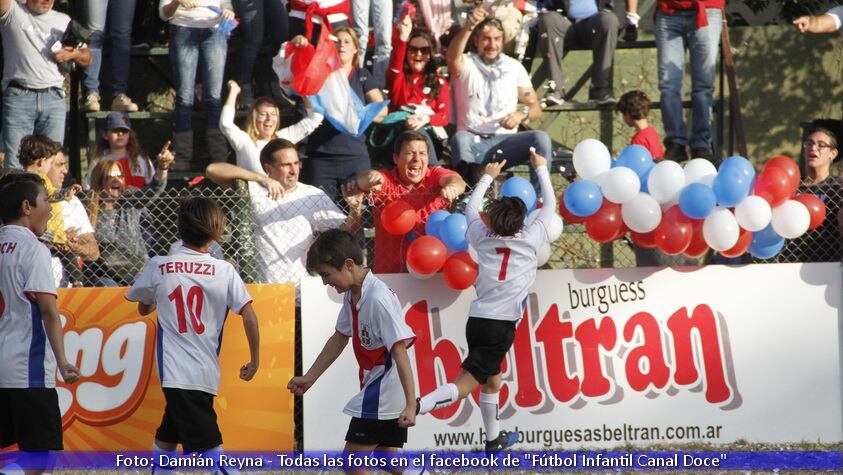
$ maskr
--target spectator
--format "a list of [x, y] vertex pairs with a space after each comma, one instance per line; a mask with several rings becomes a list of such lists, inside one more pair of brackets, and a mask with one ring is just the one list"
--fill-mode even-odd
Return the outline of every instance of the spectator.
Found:
[[359, 55], [359, 63], [364, 64], [369, 37], [369, 28], [370, 18], [374, 37], [375, 47], [372, 58], [372, 71], [376, 80], [382, 81], [385, 76], [392, 48], [392, 31], [393, 5], [392, 1], [376, 0], [351, 0], [353, 28], [358, 38], [363, 40]]
[[[537, 27], [538, 31], [538, 51], [542, 59], [542, 71], [546, 67], [549, 74], [549, 85], [544, 98], [546, 102], [558, 105], [563, 104], [565, 95], [564, 88], [565, 81], [562, 74], [561, 63], [566, 51], [575, 48], [591, 48], [593, 60], [589, 100], [601, 105], [611, 104], [617, 102], [612, 93], [612, 77], [613, 57], [618, 37], [618, 18], [612, 10], [612, 0], [552, 0], [547, 10], [539, 15]], [[536, 74], [541, 78], [545, 74]]]
[[146, 239], [150, 234], [148, 223], [151, 217], [147, 206], [151, 200], [155, 199], [165, 190], [167, 172], [174, 159], [173, 154], [166, 148], [158, 154], [156, 173], [149, 185], [143, 188], [128, 187], [125, 183], [122, 169], [118, 161], [110, 160], [102, 160], [94, 168], [91, 175], [91, 190], [88, 196], [88, 213], [100, 246], [101, 256], [94, 266], [96, 286], [128, 286], [150, 258]]
[[429, 159], [431, 164], [437, 165], [438, 159], [431, 133], [438, 139], [446, 137], [444, 127], [448, 125], [450, 118], [450, 92], [447, 79], [440, 74], [440, 64], [433, 59], [436, 42], [428, 31], [413, 28], [412, 18], [406, 15], [398, 26], [395, 37], [395, 47], [390, 58], [389, 68], [386, 72], [386, 86], [390, 94], [389, 111], [407, 110], [412, 113], [405, 122], [405, 129], [410, 130], [423, 130], [428, 139]]
[[655, 128], [649, 125], [647, 118], [651, 101], [644, 91], [636, 90], [632, 90], [622, 95], [615, 108], [622, 114], [625, 125], [635, 128], [636, 132], [631, 140], [630, 144], [636, 144], [641, 145], [649, 151], [653, 159], [658, 160], [664, 156], [664, 152], [659, 135]]
[[259, 154], [263, 173], [258, 173], [226, 163], [217, 163], [209, 165], [206, 171], [208, 178], [224, 188], [231, 188], [237, 179], [248, 181], [249, 193], [256, 219], [256, 240], [259, 281], [263, 283], [284, 283], [291, 282], [296, 284], [296, 303], [300, 303], [299, 286], [300, 278], [306, 274], [305, 259], [307, 251], [314, 239], [314, 233], [341, 226], [353, 232], [359, 230], [360, 222], [361, 201], [359, 195], [348, 197], [349, 215], [345, 215], [322, 190], [298, 181], [301, 164], [295, 145], [288, 140], [277, 138], [268, 142]]
[[375, 273], [392, 273], [407, 272], [404, 256], [409, 243], [407, 237], [392, 235], [385, 230], [381, 218], [381, 211], [388, 204], [402, 199], [416, 210], [416, 224], [413, 231], [418, 235], [424, 234], [425, 223], [430, 214], [437, 210], [449, 208], [452, 202], [465, 192], [466, 184], [457, 172], [440, 167], [428, 167], [428, 145], [424, 134], [417, 131], [408, 131], [401, 134], [395, 141], [395, 152], [393, 156], [396, 167], [392, 170], [371, 170], [358, 176], [357, 183], [359, 190], [372, 193], [369, 198], [375, 209], [375, 255], [373, 268]]
[[843, 28], [840, 27], [843, 25], [843, 5], [829, 9], [824, 15], [810, 16], [803, 16], [794, 20], [793, 24], [800, 33], [815, 33], [813, 34], [840, 32], [843, 36]]
[[798, 189], [798, 193], [808, 193], [817, 195], [826, 205], [826, 218], [818, 228], [807, 232], [796, 239], [788, 240], [781, 254], [784, 260], [794, 262], [837, 262], [843, 258], [843, 240], [839, 226], [843, 200], [843, 187], [838, 177], [831, 176], [831, 164], [838, 156], [838, 142], [834, 133], [822, 127], [814, 127], [808, 131], [803, 142], [803, 157], [806, 168], [806, 173]]
[[138, 110], [138, 106], [126, 95], [130, 72], [132, 24], [137, 0], [82, 0], [82, 8], [87, 28], [93, 31], [88, 41], [92, 60], [90, 65], [84, 69], [83, 85], [85, 92], [85, 101], [82, 107], [84, 111], [93, 112], [101, 111], [100, 83], [99, 78], [102, 61], [103, 40], [107, 30], [111, 52], [110, 57], [110, 75], [112, 95], [110, 110], [117, 111], [133, 112]]
[[170, 36], [169, 53], [174, 72], [176, 89], [175, 122], [173, 145], [180, 168], [189, 168], [193, 158], [193, 138], [192, 117], [197, 68], [199, 69], [203, 92], [203, 103], [206, 110], [207, 124], [206, 136], [210, 161], [225, 161], [228, 149], [224, 138], [219, 130], [222, 86], [227, 50], [227, 39], [220, 25], [221, 21], [235, 19], [230, 0], [210, 0], [199, 2], [192, 0], [159, 0], [159, 16], [170, 23]]
[[308, 108], [307, 116], [298, 122], [282, 129], [281, 124], [280, 110], [276, 103], [269, 97], [261, 97], [250, 104], [247, 116], [246, 131], [241, 130], [234, 124], [235, 108], [241, 89], [236, 81], [228, 81], [229, 91], [220, 119], [220, 128], [223, 134], [228, 140], [235, 153], [237, 165], [254, 173], [265, 174], [260, 162], [260, 151], [269, 141], [275, 138], [284, 138], [293, 143], [297, 143], [306, 137], [322, 123], [323, 116]]
[[[723, 11], [725, 0], [657, 0], [655, 33], [658, 56], [658, 63], [661, 110], [665, 131], [665, 158], [680, 162], [688, 159], [688, 145], [693, 158], [714, 159], [711, 147], [711, 115], [715, 72]], [[683, 113], [682, 92], [686, 47], [690, 52], [692, 124], [690, 140]]]
[[59, 174], [55, 172], [54, 163], [61, 151], [61, 147], [51, 139], [43, 135], [27, 135], [21, 141], [18, 155], [21, 165], [25, 171], [37, 174], [42, 178], [51, 207], [51, 213], [47, 230], [41, 238], [52, 245], [64, 245], [67, 241], [64, 221], [59, 202], [65, 198], [60, 190], [64, 176], [59, 180]]
[[106, 118], [105, 129], [101, 132], [99, 140], [95, 143], [92, 156], [88, 165], [89, 171], [85, 178], [85, 188], [89, 189], [91, 185], [91, 172], [98, 162], [102, 160], [115, 160], [119, 162], [124, 178], [125, 185], [137, 188], [143, 188], [151, 182], [155, 173], [155, 168], [152, 162], [140, 147], [140, 143], [136, 134], [132, 129], [128, 115], [122, 112], [110, 112]]
[[242, 90], [237, 104], [239, 109], [244, 109], [253, 102], [253, 88], [252, 79], [255, 75], [254, 69], [257, 54], [265, 39], [268, 35], [268, 50], [272, 56], [278, 51], [282, 43], [289, 38], [288, 14], [283, 2], [276, 0], [233, 0], [233, 5], [239, 21], [239, 34], [241, 41], [235, 60], [234, 78]]
[[[326, 119], [308, 138], [307, 149], [308, 158], [303, 170], [303, 181], [307, 183], [321, 188], [337, 202], [340, 194], [341, 186], [371, 167], [365, 137], [355, 138], [344, 134], [332, 126]], [[349, 84], [356, 95], [365, 103], [380, 102], [384, 99], [377, 83], [367, 69], [358, 66], [358, 53], [360, 49], [356, 35], [351, 28], [344, 27], [334, 31], [338, 41], [337, 47], [342, 67], [349, 78]], [[379, 122], [388, 114], [385, 107], [374, 121]], [[301, 41], [300, 37], [293, 41]]]
[[3, 90], [2, 125], [3, 147], [6, 155], [5, 168], [21, 168], [17, 155], [18, 148], [23, 137], [32, 133], [44, 135], [59, 143], [63, 142], [67, 109], [65, 101], [64, 78], [58, 66], [66, 63], [87, 66], [92, 61], [88, 48], [74, 48], [62, 45], [60, 41], [71, 20], [67, 15], [53, 10], [54, 1], [28, 0], [22, 4], [14, 0], [0, 0], [0, 33], [3, 45]]
[[290, 5], [289, 24], [291, 38], [300, 35], [307, 36], [309, 27], [312, 27], [312, 36], [307, 38], [315, 44], [318, 40], [322, 24], [327, 20], [330, 25], [330, 30], [336, 31], [341, 28], [350, 26], [351, 6], [351, 0], [291, 0]]
[[[475, 7], [466, 24], [455, 36], [448, 47], [447, 56], [449, 73], [452, 77], [456, 107], [457, 132], [451, 140], [454, 161], [470, 183], [476, 181], [483, 173], [482, 164], [506, 158], [508, 167], [528, 162], [529, 158], [528, 150], [533, 146], [539, 155], [548, 157], [552, 156], [551, 141], [548, 135], [542, 131], [518, 132], [518, 126], [539, 119], [542, 113], [527, 71], [519, 62], [502, 53], [503, 28], [499, 20], [487, 17], [490, 13], [482, 7]], [[476, 52], [462, 53], [472, 36]], [[539, 186], [535, 173], [531, 168], [530, 173], [535, 187]]]

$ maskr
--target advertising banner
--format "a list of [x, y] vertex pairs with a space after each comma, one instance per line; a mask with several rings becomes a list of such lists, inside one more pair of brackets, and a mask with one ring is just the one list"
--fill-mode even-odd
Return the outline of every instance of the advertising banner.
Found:
[[[155, 363], [156, 345], [156, 313], [143, 317], [137, 313], [137, 304], [124, 300], [125, 288], [72, 288], [59, 290], [58, 307], [63, 320], [65, 348], [68, 359], [80, 368], [81, 376], [77, 383], [69, 386], [58, 381], [57, 386], [64, 428], [64, 448], [69, 451], [86, 451], [149, 450], [163, 415], [165, 403]], [[293, 285], [247, 285], [260, 325], [261, 347], [261, 365], [252, 382], [239, 380], [239, 368], [251, 359], [241, 317], [230, 312], [226, 321], [220, 358], [221, 377], [219, 396], [214, 399], [226, 450], [293, 450], [293, 399], [285, 387], [294, 372], [294, 333], [295, 305]]]
[[[840, 442], [843, 438], [840, 384], [840, 324], [841, 270], [838, 263], [726, 266], [539, 271], [517, 328], [514, 345], [502, 364], [504, 384], [500, 393], [501, 428], [520, 432], [519, 450], [602, 448], [688, 442], [727, 443], [742, 439], [757, 442], [788, 442], [801, 441]], [[396, 292], [403, 306], [403, 317], [418, 337], [410, 352], [417, 392], [423, 395], [455, 377], [467, 352], [464, 335], [467, 313], [475, 291], [453, 292], [437, 277], [420, 281], [408, 275], [379, 276]], [[342, 414], [343, 405], [359, 390], [357, 363], [349, 346], [304, 397], [305, 450], [336, 450], [343, 445], [349, 417]], [[482, 447], [485, 438], [476, 392], [464, 401], [417, 418], [417, 425], [409, 431], [408, 450], [456, 450]], [[303, 367], [306, 372], [334, 329], [341, 297], [314, 277], [302, 282]]]

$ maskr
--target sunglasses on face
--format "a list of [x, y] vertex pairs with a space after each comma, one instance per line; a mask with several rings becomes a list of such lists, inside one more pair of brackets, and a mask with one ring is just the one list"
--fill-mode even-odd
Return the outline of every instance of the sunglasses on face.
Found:
[[419, 47], [410, 45], [408, 48], [409, 53], [411, 54], [415, 54], [430, 55], [432, 50], [430, 46]]
[[108, 177], [119, 178], [123, 178], [124, 176], [123, 172], [119, 170], [116, 170], [108, 174]]

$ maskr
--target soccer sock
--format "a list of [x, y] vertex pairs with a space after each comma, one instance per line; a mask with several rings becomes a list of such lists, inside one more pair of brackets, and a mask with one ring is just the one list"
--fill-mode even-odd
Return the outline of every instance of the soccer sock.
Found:
[[171, 452], [162, 448], [158, 446], [154, 440], [152, 447], [154, 457], [152, 473], [154, 475], [172, 475], [176, 472], [170, 469], [165, 469], [160, 467], [158, 462], [160, 454], [161, 455], [173, 454]]
[[456, 385], [452, 383], [448, 383], [439, 387], [430, 393], [420, 399], [419, 408], [419, 414], [426, 414], [435, 409], [449, 405], [459, 400], [459, 391]]
[[497, 438], [500, 431], [499, 424], [499, 404], [499, 393], [487, 393], [481, 392], [480, 395], [479, 404], [483, 421], [487, 442]]

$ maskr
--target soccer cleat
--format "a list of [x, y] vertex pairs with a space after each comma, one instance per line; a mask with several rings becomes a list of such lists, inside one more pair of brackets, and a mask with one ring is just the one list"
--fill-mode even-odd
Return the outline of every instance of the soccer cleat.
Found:
[[518, 436], [517, 432], [513, 432], [501, 431], [499, 435], [496, 439], [486, 442], [485, 447], [486, 453], [499, 452], [506, 450], [518, 442]]

